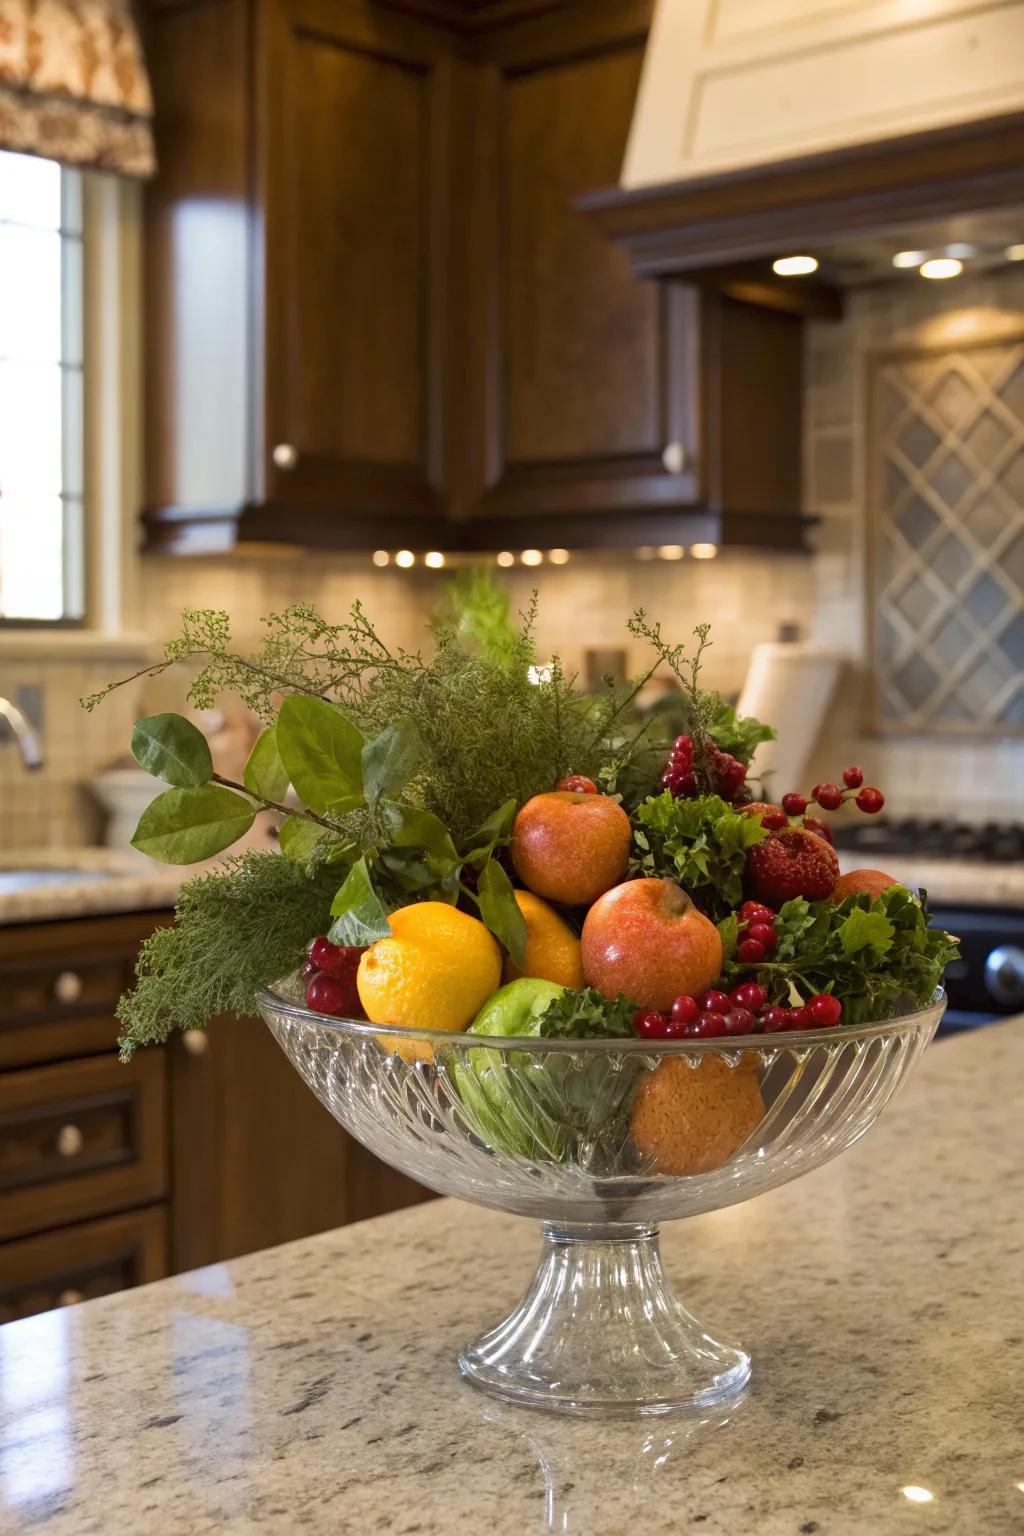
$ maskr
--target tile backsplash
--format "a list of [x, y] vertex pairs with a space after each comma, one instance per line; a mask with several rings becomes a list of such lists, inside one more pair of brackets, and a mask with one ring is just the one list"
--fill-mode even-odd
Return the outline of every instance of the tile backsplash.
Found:
[[[935, 739], [894, 733], [871, 737], [866, 664], [869, 615], [865, 592], [866, 385], [868, 353], [905, 344], [962, 343], [978, 330], [1019, 327], [1024, 314], [1024, 272], [941, 285], [912, 281], [851, 294], [842, 321], [810, 323], [806, 330], [805, 505], [822, 518], [811, 557], [728, 550], [712, 560], [646, 561], [631, 558], [575, 557], [565, 566], [501, 572], [515, 608], [524, 607], [534, 586], [541, 590], [538, 648], [582, 672], [587, 652], [623, 649], [628, 672], [643, 665], [643, 648], [624, 631], [628, 614], [641, 605], [681, 639], [703, 618], [714, 625], [705, 678], [728, 693], [739, 690], [752, 646], [777, 637], [781, 626], [797, 625], [802, 637], [851, 658], [810, 769], [811, 778], [832, 776], [845, 762], [861, 759], [873, 778], [885, 784], [895, 813], [957, 810], [961, 815], [1023, 817], [1024, 740]], [[42, 687], [44, 767], [28, 775], [11, 739], [0, 740], [0, 847], [89, 843], [100, 834], [100, 813], [86, 785], [103, 768], [126, 760], [131, 721], [140, 713], [181, 706], [182, 679], [173, 675], [118, 691], [91, 717], [79, 710], [78, 698], [141, 664], [142, 657], [33, 656], [0, 638], [0, 691], [15, 697], [22, 686]], [[142, 559], [136, 575], [136, 602], [154, 653], [176, 630], [183, 607], [227, 608], [240, 644], [258, 640], [260, 615], [302, 599], [338, 616], [359, 596], [390, 641], [419, 647], [445, 574], [375, 569], [366, 558], [309, 556], [276, 551], [207, 560]]]

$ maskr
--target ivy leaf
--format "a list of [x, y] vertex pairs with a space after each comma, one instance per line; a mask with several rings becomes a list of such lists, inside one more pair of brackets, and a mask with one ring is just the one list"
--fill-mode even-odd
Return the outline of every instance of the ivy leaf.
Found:
[[892, 946], [895, 926], [884, 911], [874, 910], [866, 911], [858, 907], [851, 911], [837, 932], [845, 955], [851, 956], [870, 946], [880, 955], [886, 954]]
[[199, 787], [209, 782], [213, 773], [213, 763], [208, 743], [200, 730], [183, 716], [175, 713], [163, 713], [137, 721], [132, 729], [131, 750], [135, 761], [151, 775], [177, 787]]
[[361, 755], [365, 739], [357, 727], [332, 705], [323, 700], [304, 696], [290, 696], [283, 701], [276, 725], [276, 745], [288, 779], [305, 805], [320, 815], [336, 802], [362, 793]]
[[134, 847], [164, 862], [177, 865], [193, 863], [209, 858], [231, 845], [252, 826], [257, 810], [248, 800], [223, 786], [209, 784], [199, 787], [180, 787], [169, 790], [157, 797], [144, 811], [131, 841]]
[[280, 801], [287, 792], [290, 780], [281, 760], [277, 745], [276, 725], [272, 724], [265, 728], [255, 743], [245, 766], [243, 780], [245, 788], [252, 794], [264, 800]]
[[496, 859], [490, 858], [484, 866], [480, 874], [477, 890], [481, 919], [504, 946], [517, 966], [524, 966], [527, 932], [526, 921], [515, 899], [513, 887], [505, 871]]
[[424, 746], [414, 724], [410, 718], [402, 716], [364, 746], [361, 755], [362, 781], [366, 800], [373, 809], [382, 797], [393, 798], [402, 791], [416, 772], [424, 759]]
[[331, 905], [331, 913], [335, 920], [328, 933], [332, 943], [345, 946], [366, 946], [390, 935], [387, 909], [374, 889], [365, 855], [354, 863]]
[[463, 856], [464, 862], [480, 867], [489, 859], [495, 848], [507, 842], [511, 832], [518, 806], [516, 798], [510, 798], [497, 808], [468, 839], [466, 850]]

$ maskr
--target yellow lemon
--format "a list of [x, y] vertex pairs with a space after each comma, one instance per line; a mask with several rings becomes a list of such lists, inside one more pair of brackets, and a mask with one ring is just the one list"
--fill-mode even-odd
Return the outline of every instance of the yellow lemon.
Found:
[[570, 927], [548, 903], [529, 891], [517, 890], [513, 893], [527, 924], [527, 936], [524, 967], [518, 969], [510, 959], [506, 959], [503, 979], [507, 982], [522, 976], [542, 979], [577, 990], [584, 985], [580, 953], [580, 941]]
[[[391, 937], [375, 942], [361, 958], [357, 975], [358, 994], [368, 1018], [373, 1023], [440, 1032], [464, 1032], [486, 1000], [500, 986], [501, 954], [495, 938], [480, 921], [444, 903], [427, 901], [401, 908], [388, 917]], [[410, 1042], [391, 1044], [384, 1038], [382, 1042], [408, 1060], [432, 1058], [431, 1048]]]

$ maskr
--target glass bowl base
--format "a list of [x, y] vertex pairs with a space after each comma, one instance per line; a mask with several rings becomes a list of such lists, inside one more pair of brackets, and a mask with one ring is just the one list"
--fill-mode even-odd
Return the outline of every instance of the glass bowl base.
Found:
[[704, 1408], [729, 1401], [741, 1393], [750, 1376], [750, 1357], [740, 1346], [715, 1341], [678, 1301], [663, 1274], [656, 1227], [544, 1225], [542, 1256], [529, 1290], [511, 1314], [459, 1354], [459, 1369], [473, 1385], [505, 1401], [555, 1412], [606, 1417], [653, 1415]]

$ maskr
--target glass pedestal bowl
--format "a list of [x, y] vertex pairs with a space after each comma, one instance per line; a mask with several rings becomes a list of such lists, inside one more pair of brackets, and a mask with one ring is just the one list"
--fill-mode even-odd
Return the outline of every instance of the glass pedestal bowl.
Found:
[[654, 1414], [724, 1403], [741, 1391], [750, 1375], [750, 1357], [739, 1344], [714, 1339], [678, 1302], [662, 1271], [657, 1223], [733, 1205], [797, 1177], [842, 1152], [866, 1131], [912, 1069], [937, 1028], [946, 1001], [940, 990], [927, 1008], [880, 1023], [722, 1040], [553, 1040], [524, 1037], [489, 1038], [394, 1029], [319, 1015], [303, 1006], [301, 988], [291, 979], [260, 995], [260, 1009], [275, 1038], [312, 1090], [346, 1130], [384, 1161], [437, 1192], [542, 1221], [541, 1260], [526, 1295], [507, 1317], [461, 1351], [459, 1369], [476, 1386], [511, 1402], [578, 1414]]

